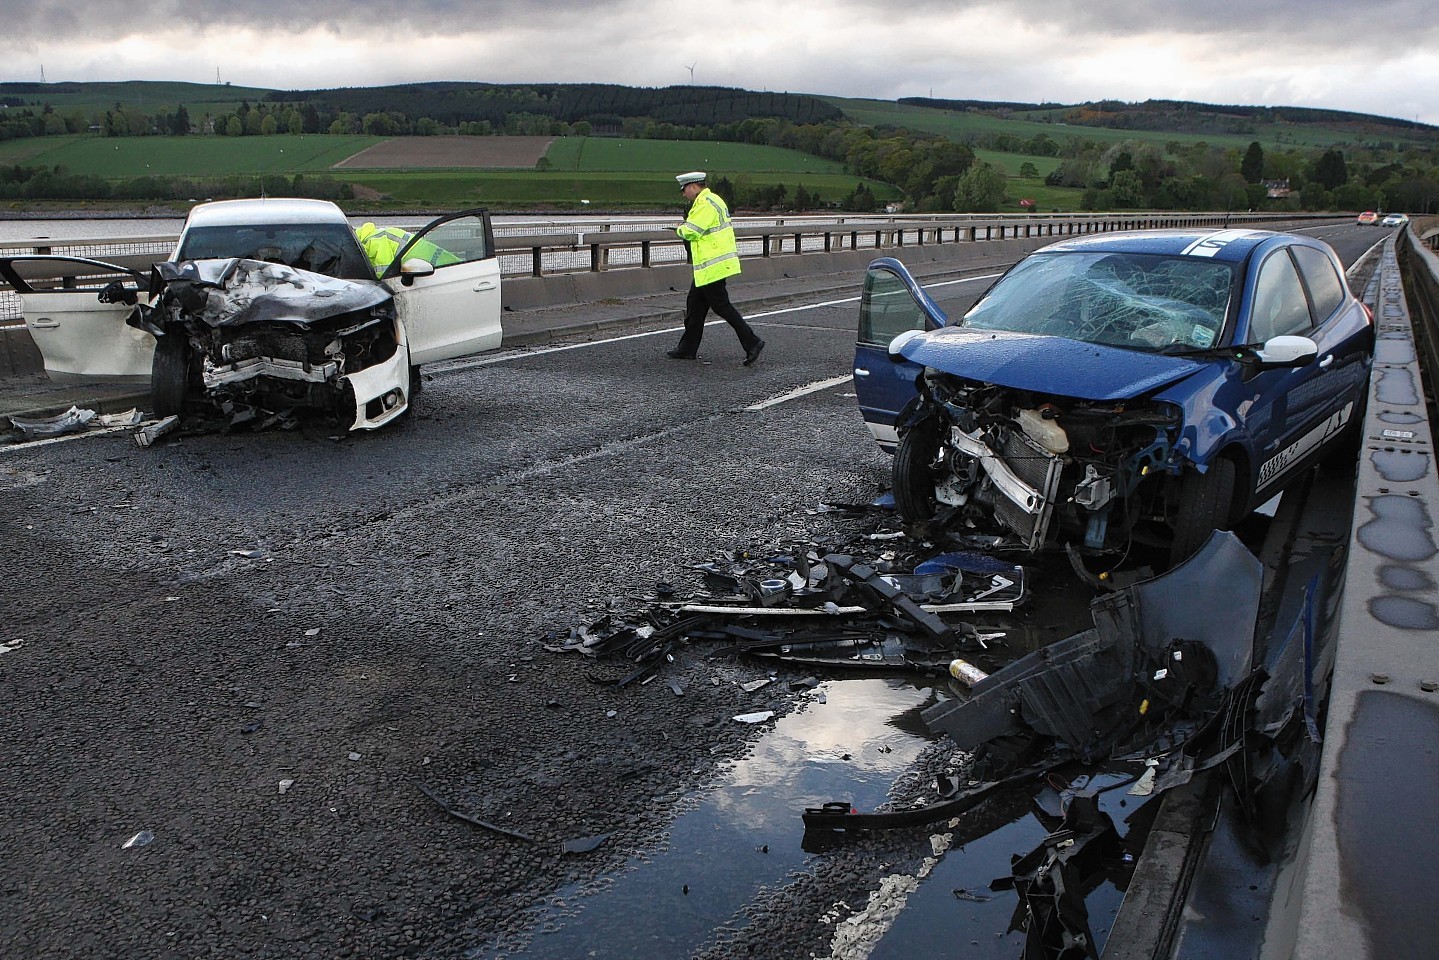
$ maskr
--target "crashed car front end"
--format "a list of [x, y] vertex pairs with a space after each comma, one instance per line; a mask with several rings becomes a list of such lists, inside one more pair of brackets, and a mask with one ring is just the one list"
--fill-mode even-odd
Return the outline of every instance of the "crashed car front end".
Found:
[[[159, 342], [152, 380], [162, 395], [169, 388], [187, 399], [215, 406], [237, 422], [302, 408], [332, 411], [339, 422], [351, 429], [375, 429], [402, 415], [409, 403], [409, 347], [390, 292], [377, 282], [339, 279], [274, 263], [239, 258], [159, 263], [153, 271], [150, 305], [138, 305], [129, 322], [153, 333]], [[184, 383], [165, 383], [182, 376]]]
[[935, 514], [943, 511], [963, 527], [983, 527], [991, 516], [1032, 553], [1054, 539], [1074, 540], [1093, 550], [1119, 549], [1145, 520], [1163, 524], [1169, 508], [1166, 486], [1180, 468], [1176, 447], [1182, 418], [1177, 406], [1150, 400], [1094, 401], [979, 382], [929, 368], [921, 380], [921, 399], [908, 419], [908, 431], [929, 463], [923, 483], [933, 491], [910, 490], [910, 495], [933, 496]]

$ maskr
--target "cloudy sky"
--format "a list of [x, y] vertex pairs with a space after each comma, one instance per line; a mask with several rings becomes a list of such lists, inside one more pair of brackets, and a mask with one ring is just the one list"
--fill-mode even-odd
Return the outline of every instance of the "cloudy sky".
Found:
[[73, 80], [157, 79], [214, 82], [285, 89], [442, 80], [501, 82], [606, 82], [655, 87], [690, 82], [713, 85], [885, 99], [913, 96], [1029, 101], [1170, 98], [1226, 103], [1329, 107], [1439, 123], [1439, 8], [1430, 0], [923, 0], [698, 0], [688, 3], [654, 0], [193, 0], [0, 0], [0, 81]]

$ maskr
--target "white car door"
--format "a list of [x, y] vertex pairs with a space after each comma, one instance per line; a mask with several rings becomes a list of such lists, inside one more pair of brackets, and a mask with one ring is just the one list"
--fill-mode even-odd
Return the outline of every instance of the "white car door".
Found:
[[408, 337], [412, 364], [417, 365], [495, 349], [502, 341], [500, 275], [488, 213], [483, 210], [469, 210], [439, 218], [414, 235], [401, 249], [383, 277], [394, 292], [397, 310]]
[[[149, 333], [125, 324], [135, 298], [143, 298], [143, 277], [139, 272], [101, 261], [53, 255], [27, 255], [0, 259], [0, 278], [19, 294], [25, 325], [43, 358], [46, 372], [53, 380], [110, 379], [121, 381], [149, 381], [155, 338]], [[101, 302], [100, 291], [117, 280], [132, 302]]]

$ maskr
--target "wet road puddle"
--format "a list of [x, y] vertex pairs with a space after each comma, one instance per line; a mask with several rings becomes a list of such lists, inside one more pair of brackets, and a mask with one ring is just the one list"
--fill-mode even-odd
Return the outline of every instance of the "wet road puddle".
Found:
[[511, 958], [684, 958], [691, 954], [764, 888], [782, 885], [791, 874], [804, 871], [817, 857], [801, 850], [803, 807], [841, 797], [866, 810], [883, 803], [895, 781], [929, 742], [918, 713], [933, 702], [933, 692], [900, 678], [830, 680], [808, 694], [802, 708], [778, 720], [747, 757], [730, 764], [720, 782], [702, 794], [673, 822], [665, 845], [632, 860], [623, 871], [594, 883], [561, 888], [535, 916], [528, 942], [484, 945], [464, 954], [475, 960]]
[[[562, 888], [535, 912], [524, 937], [477, 946], [464, 955], [472, 960], [651, 957], [660, 960], [690, 957], [720, 928], [733, 927], [740, 910], [766, 889], [776, 889], [838, 852], [814, 854], [803, 851], [802, 808], [844, 798], [863, 811], [877, 808], [931, 740], [919, 714], [935, 701], [935, 691], [901, 677], [829, 680], [808, 695], [801, 709], [779, 720], [746, 757], [729, 765], [719, 783], [698, 795], [673, 824], [664, 843], [631, 860], [623, 870], [594, 881]], [[872, 954], [873, 958], [936, 955], [963, 945], [966, 957], [1018, 957], [1023, 934], [1006, 932], [1017, 901], [1013, 892], [990, 893], [989, 881], [1009, 874], [1011, 856], [1031, 850], [1048, 832], [1031, 811], [1032, 791], [1017, 790], [962, 818], [952, 843]], [[1106, 884], [1088, 897], [1093, 934], [1102, 943], [1122, 899], [1121, 892]], [[1119, 823], [1136, 802], [1113, 790], [1102, 799], [1103, 808]], [[1120, 781], [1116, 775], [1094, 780], [1093, 787]], [[938, 823], [931, 834], [950, 829]]]

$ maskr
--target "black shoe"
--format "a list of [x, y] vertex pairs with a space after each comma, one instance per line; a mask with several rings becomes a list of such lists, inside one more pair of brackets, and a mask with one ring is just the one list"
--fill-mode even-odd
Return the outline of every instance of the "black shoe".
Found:
[[666, 356], [672, 359], [683, 360], [691, 360], [695, 359], [695, 354], [690, 353], [686, 353], [677, 348], [667, 351]]
[[747, 349], [745, 355], [744, 366], [749, 366], [756, 362], [765, 346], [765, 341], [760, 339]]

